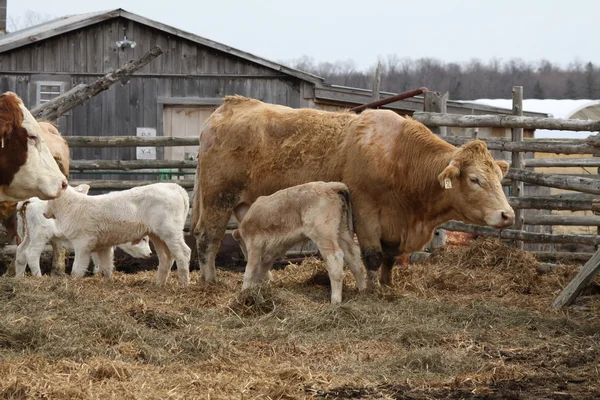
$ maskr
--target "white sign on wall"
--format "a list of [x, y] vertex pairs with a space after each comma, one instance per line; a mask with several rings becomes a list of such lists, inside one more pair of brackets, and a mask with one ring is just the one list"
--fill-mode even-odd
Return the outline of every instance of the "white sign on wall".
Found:
[[[136, 159], [141, 160], [156, 160], [156, 147], [136, 147]], [[138, 127], [136, 129], [136, 135], [139, 137], [156, 137], [156, 128]]]

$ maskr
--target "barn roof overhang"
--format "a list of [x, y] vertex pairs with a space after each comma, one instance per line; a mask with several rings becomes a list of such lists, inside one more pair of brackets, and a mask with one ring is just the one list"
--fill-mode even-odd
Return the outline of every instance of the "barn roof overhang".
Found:
[[[315, 87], [315, 101], [325, 103], [348, 107], [349, 108], [368, 103], [372, 101], [372, 90], [364, 89], [343, 86], [322, 84]], [[468, 115], [499, 114], [504, 115], [513, 113], [511, 108], [499, 107], [463, 101], [456, 101], [448, 100], [447, 105], [447, 113]], [[411, 115], [417, 111], [423, 111], [424, 100], [422, 95], [406, 99], [397, 101], [380, 107], [382, 109], [388, 109]], [[540, 117], [548, 117], [548, 113], [524, 111], [523, 116]], [[396, 95], [396, 93], [386, 92], [380, 92], [380, 98], [383, 99]]]
[[318, 85], [323, 82], [323, 78], [306, 72], [294, 69], [249, 53], [176, 28], [138, 15], [119, 8], [112, 10], [65, 16], [41, 24], [0, 36], [0, 54], [24, 46], [39, 42], [66, 33], [115, 18], [122, 17], [167, 33], [240, 58], [263, 66], [304, 81]]

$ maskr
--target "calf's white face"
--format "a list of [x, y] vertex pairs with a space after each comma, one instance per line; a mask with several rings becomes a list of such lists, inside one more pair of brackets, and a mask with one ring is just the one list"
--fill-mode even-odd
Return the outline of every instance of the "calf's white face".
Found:
[[150, 258], [152, 255], [152, 251], [149, 245], [149, 240], [148, 236], [144, 236], [144, 237], [137, 242], [138, 243], [130, 242], [117, 246], [130, 255], [135, 258]]

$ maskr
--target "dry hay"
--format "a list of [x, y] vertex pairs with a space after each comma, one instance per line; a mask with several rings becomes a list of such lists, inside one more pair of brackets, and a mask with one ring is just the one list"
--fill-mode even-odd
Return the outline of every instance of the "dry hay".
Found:
[[506, 304], [524, 301], [520, 306], [539, 307], [547, 307], [546, 303], [533, 303], [524, 295], [557, 293], [574, 275], [575, 269], [560, 266], [551, 274], [540, 273], [540, 264], [531, 253], [507, 245], [498, 239], [490, 238], [478, 238], [467, 246], [442, 249], [428, 259], [414, 265], [396, 269], [396, 280], [404, 283], [402, 289], [431, 296], [433, 292], [449, 296], [455, 295], [461, 298], [472, 296], [481, 299], [491, 296], [495, 298], [506, 298]]
[[[395, 286], [370, 293], [357, 293], [351, 273], [346, 272], [342, 305], [330, 306], [330, 290], [323, 279], [324, 263], [314, 259], [273, 272], [273, 282], [241, 293], [242, 273], [219, 271], [217, 285], [199, 285], [197, 272], [192, 272], [192, 287], [180, 289], [173, 275], [165, 287], [154, 286], [154, 270], [129, 276], [118, 272], [109, 284], [96, 277], [77, 280], [66, 278], [14, 279], [0, 278], [0, 398], [99, 399], [241, 399], [369, 398], [374, 399], [491, 398], [555, 398], [564, 392], [576, 397], [599, 397], [597, 366], [600, 360], [598, 309], [600, 304], [589, 300], [590, 311], [554, 311], [547, 309], [557, 289], [566, 278], [564, 270], [537, 277], [528, 255], [487, 242], [478, 241], [478, 247], [443, 253], [426, 263], [396, 269]], [[516, 272], [530, 287], [514, 279]], [[487, 278], [493, 285], [481, 283]]]

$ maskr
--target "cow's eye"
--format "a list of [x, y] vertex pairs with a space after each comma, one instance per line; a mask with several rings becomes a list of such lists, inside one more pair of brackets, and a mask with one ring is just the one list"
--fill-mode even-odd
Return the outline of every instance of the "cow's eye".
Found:
[[471, 177], [469, 178], [471, 182], [475, 184], [480, 185], [480, 182], [478, 178], [476, 177]]
[[28, 139], [35, 143], [39, 140], [38, 136], [32, 135], [28, 135]]

